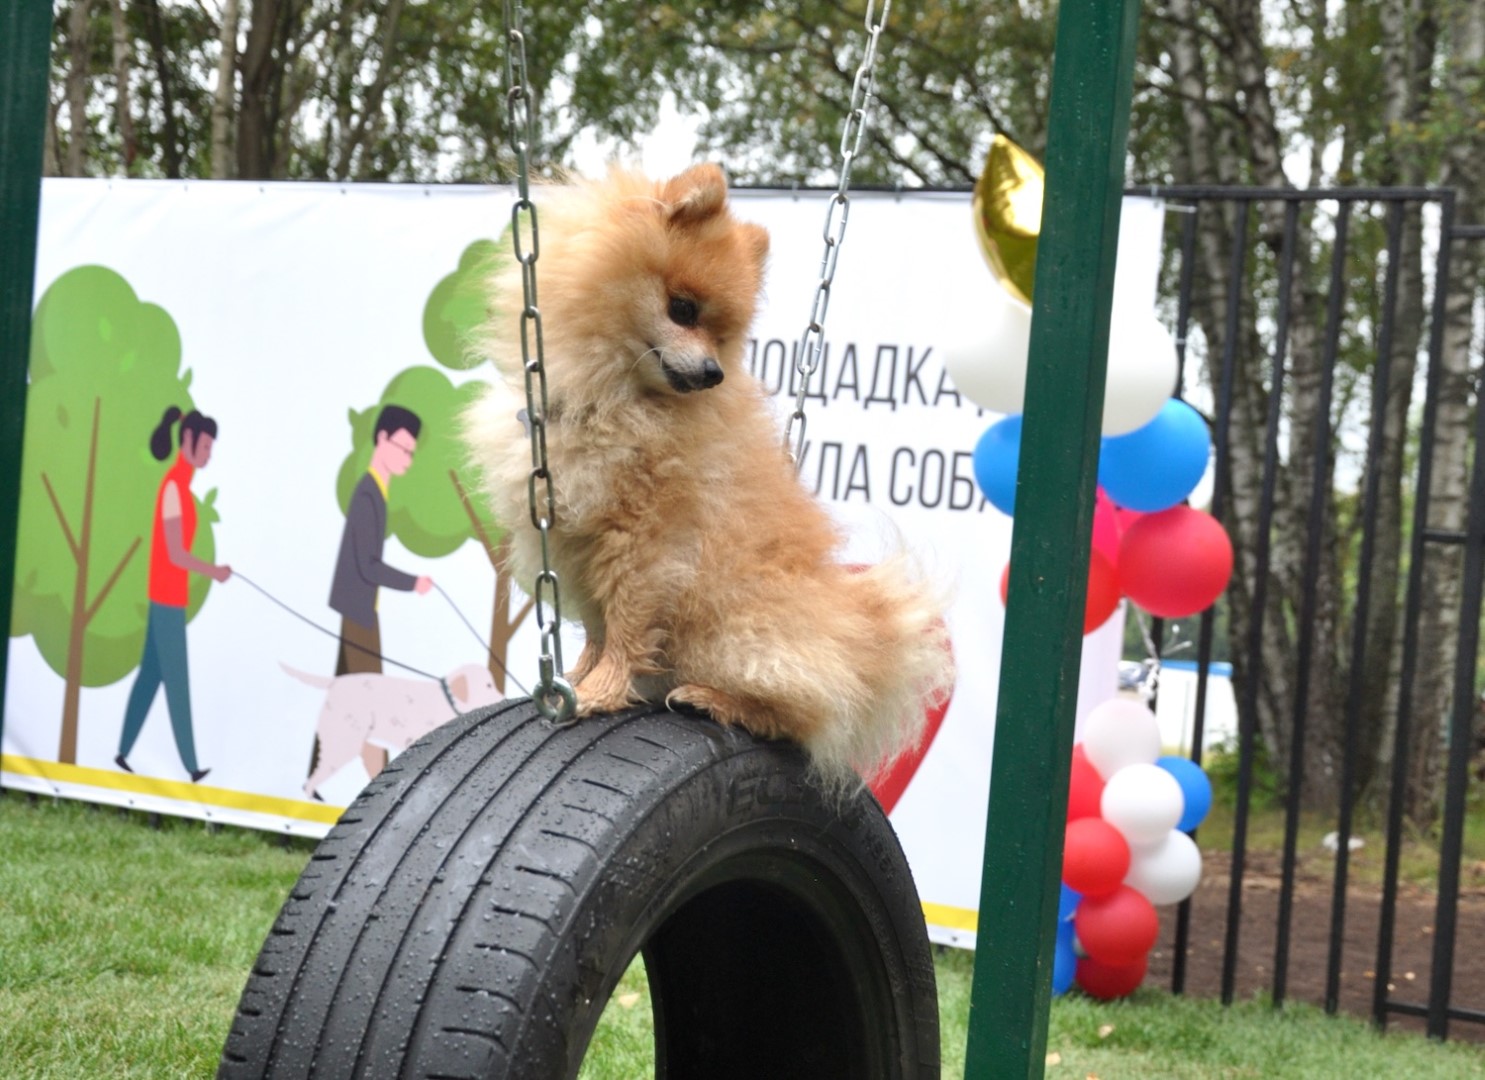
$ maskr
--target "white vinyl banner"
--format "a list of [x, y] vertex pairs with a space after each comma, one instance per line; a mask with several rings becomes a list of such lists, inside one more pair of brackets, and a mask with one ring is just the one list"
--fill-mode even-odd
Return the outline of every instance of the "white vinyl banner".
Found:
[[[536, 635], [519, 584], [508, 606], [491, 555], [499, 530], [466, 501], [453, 415], [489, 367], [466, 368], [458, 336], [477, 316], [466, 287], [481, 254], [511, 220], [507, 189], [46, 180], [43, 195], [16, 585], [0, 769], [8, 787], [293, 833], [323, 834], [381, 763], [426, 730], [498, 693], [476, 677], [491, 642], [512, 673], [503, 692], [519, 695], [535, 676]], [[905, 541], [953, 601], [948, 617], [960, 675], [942, 724], [883, 799], [908, 854], [935, 940], [974, 944], [1002, 633], [999, 579], [1009, 554], [1011, 520], [986, 503], [973, 482], [972, 450], [994, 419], [957, 394], [941, 363], [942, 342], [967, 339], [995, 284], [977, 248], [967, 194], [856, 194], [827, 314], [827, 349], [812, 387], [802, 478], [836, 513], [850, 537], [848, 560], [864, 562]], [[401, 577], [378, 590], [375, 613], [387, 679], [429, 702], [396, 728], [324, 709], [341, 650], [342, 614], [329, 605], [338, 559], [352, 529], [346, 508], [368, 469], [376, 419], [389, 403], [420, 417], [413, 467], [386, 483], [383, 563]], [[773, 241], [765, 299], [750, 350], [753, 371], [777, 394], [781, 419], [792, 401], [791, 366], [815, 296], [829, 192], [735, 191], [735, 212], [768, 228]], [[1085, 639], [1080, 713], [1114, 693], [1123, 611]], [[1135, 199], [1121, 247], [1121, 272], [1153, 282], [1160, 244], [1160, 207]], [[201, 566], [232, 568], [224, 582], [194, 571], [177, 598], [151, 569], [170, 554], [153, 536], [172, 510]], [[213, 420], [209, 459], [181, 467], [178, 423], [163, 460], [149, 445], [169, 405]], [[170, 486], [190, 493], [183, 512], [165, 493]], [[577, 628], [563, 650], [576, 657]]]

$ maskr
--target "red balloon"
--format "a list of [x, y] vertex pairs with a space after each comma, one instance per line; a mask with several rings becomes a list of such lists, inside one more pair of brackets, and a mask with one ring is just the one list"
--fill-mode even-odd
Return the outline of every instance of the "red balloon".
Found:
[[1106, 895], [1124, 887], [1122, 882], [1130, 867], [1131, 853], [1127, 840], [1116, 828], [1100, 817], [1083, 817], [1069, 822], [1066, 828], [1063, 861], [1062, 879], [1070, 888], [1088, 898]]
[[1096, 498], [1092, 530], [1091, 549], [1104, 555], [1111, 565], [1117, 566], [1119, 544], [1122, 530], [1118, 520], [1118, 509], [1103, 489], [1099, 487], [1096, 492]]
[[1067, 820], [1071, 822], [1083, 818], [1101, 818], [1101, 799], [1105, 781], [1088, 759], [1082, 744], [1076, 744], [1072, 753]]
[[1121, 885], [1105, 896], [1085, 896], [1074, 915], [1074, 931], [1086, 954], [1109, 966], [1133, 964], [1148, 953], [1158, 937], [1158, 915], [1149, 900], [1130, 886]]
[[1089, 634], [1107, 622], [1117, 608], [1121, 595], [1119, 577], [1114, 563], [1098, 551], [1090, 551], [1089, 579], [1086, 599], [1083, 634]]
[[[1089, 577], [1085, 603], [1083, 634], [1088, 634], [1102, 626], [1116, 610], [1121, 595], [1118, 575], [1113, 564], [1097, 550], [1090, 552]], [[1003, 604], [1008, 601], [1009, 565], [1002, 572], [1000, 583], [1000, 595]]]
[[1122, 537], [1119, 567], [1119, 584], [1130, 600], [1151, 614], [1166, 618], [1178, 618], [1196, 614], [1211, 606], [1226, 588], [1233, 569], [1233, 548], [1224, 528], [1210, 515], [1183, 505], [1140, 517]]
[[1116, 519], [1121, 537], [1137, 521], [1147, 515], [1143, 512], [1121, 507], [1116, 505]]
[[1075, 976], [1078, 985], [1089, 995], [1102, 1000], [1111, 1000], [1131, 994], [1142, 982], [1147, 972], [1149, 958], [1145, 955], [1133, 963], [1121, 965], [1110, 965], [1089, 956], [1078, 959]]

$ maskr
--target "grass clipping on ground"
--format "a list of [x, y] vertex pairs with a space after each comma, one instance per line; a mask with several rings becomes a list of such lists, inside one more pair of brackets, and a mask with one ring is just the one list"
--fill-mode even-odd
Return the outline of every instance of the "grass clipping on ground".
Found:
[[[310, 851], [306, 845], [282, 848], [272, 836], [237, 830], [209, 832], [199, 823], [169, 820], [158, 830], [145, 826], [142, 817], [47, 800], [35, 803], [13, 793], [0, 795], [0, 1071], [8, 1078], [160, 1078], [213, 1076], [240, 991], [264, 937]], [[1485, 1051], [1475, 1044], [1436, 1044], [1401, 1032], [1382, 1037], [1362, 1021], [1292, 1005], [1279, 1012], [1255, 1002], [1224, 1009], [1215, 1002], [1174, 998], [1161, 990], [1145, 989], [1123, 1002], [1101, 1003], [1073, 995], [1053, 1003], [1046, 1075], [1107, 1080], [1373, 1076], [1444, 1079], [1485, 1074]], [[642, 964], [635, 963], [611, 998], [582, 1069], [582, 1080], [638, 1080], [653, 1075], [650, 1004]], [[937, 954], [944, 1077], [962, 1076], [972, 964], [969, 953], [945, 951]]]

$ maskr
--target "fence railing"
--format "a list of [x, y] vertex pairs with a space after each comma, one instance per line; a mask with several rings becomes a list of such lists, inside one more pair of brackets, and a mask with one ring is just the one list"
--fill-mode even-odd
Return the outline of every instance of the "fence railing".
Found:
[[[1261, 758], [1270, 760], [1283, 792], [1283, 838], [1275, 912], [1275, 950], [1267, 988], [1278, 1005], [1290, 995], [1300, 825], [1316, 813], [1335, 822], [1323, 1002], [1330, 1012], [1339, 1008], [1343, 979], [1371, 978], [1371, 1015], [1381, 1025], [1392, 1015], [1426, 1017], [1429, 1034], [1444, 1038], [1451, 1020], [1485, 1023], [1485, 1011], [1452, 1000], [1455, 964], [1464, 958], [1458, 920], [1467, 789], [1477, 707], [1476, 672], [1485, 553], [1485, 411], [1473, 406], [1480, 281], [1451, 277], [1460, 245], [1485, 241], [1485, 228], [1456, 224], [1454, 192], [1434, 189], [1292, 189], [1169, 187], [1130, 192], [1159, 196], [1184, 213], [1170, 247], [1164, 294], [1176, 323], [1184, 389], [1210, 406], [1217, 465], [1212, 510], [1233, 536], [1240, 566], [1226, 604], [1239, 719], [1235, 807], [1219, 988], [1225, 1003], [1237, 994], [1255, 781]], [[1400, 873], [1409, 789], [1436, 752], [1443, 760], [1436, 898], [1427, 1001], [1406, 1000], [1393, 990]], [[1345, 970], [1347, 907], [1353, 896], [1351, 841], [1359, 810], [1386, 810], [1375, 960], [1366, 971]], [[1208, 678], [1218, 621], [1211, 610], [1200, 619], [1193, 759], [1201, 760]], [[1439, 627], [1454, 628], [1446, 731], [1420, 685], [1420, 666], [1437, 683]], [[1191, 974], [1193, 908], [1189, 901], [1177, 912], [1171, 972], [1174, 992], [1186, 991]], [[1283, 636], [1282, 677], [1273, 670], [1275, 634]], [[1157, 619], [1151, 631], [1158, 652], [1166, 630]], [[1428, 606], [1442, 594], [1458, 612]], [[1314, 768], [1327, 770], [1326, 783], [1314, 784]], [[1404, 407], [1422, 389], [1421, 409]], [[1317, 807], [1315, 789], [1334, 791]]]

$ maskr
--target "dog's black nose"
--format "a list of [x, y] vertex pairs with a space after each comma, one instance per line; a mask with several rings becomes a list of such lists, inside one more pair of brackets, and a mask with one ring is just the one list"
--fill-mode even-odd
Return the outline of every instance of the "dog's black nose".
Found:
[[706, 357], [703, 362], [701, 372], [696, 381], [697, 388], [704, 389], [713, 387], [721, 383], [724, 378], [724, 373], [714, 358]]

